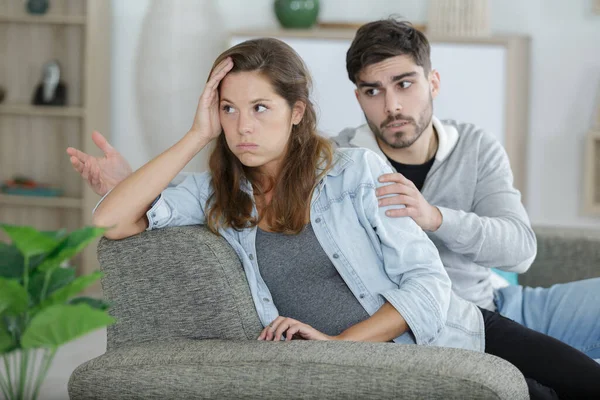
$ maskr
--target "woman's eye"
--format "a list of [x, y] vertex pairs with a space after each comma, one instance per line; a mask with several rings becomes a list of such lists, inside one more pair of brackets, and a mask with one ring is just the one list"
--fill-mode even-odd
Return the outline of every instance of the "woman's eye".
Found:
[[399, 84], [402, 89], [406, 89], [410, 87], [412, 84], [412, 82], [407, 81], [403, 81], [399, 83]]
[[259, 104], [255, 105], [255, 111], [261, 113], [267, 110], [266, 106], [265, 106], [261, 104]]
[[228, 105], [224, 105], [223, 107], [222, 105], [222, 109], [225, 113], [230, 114], [234, 112], [234, 108]]

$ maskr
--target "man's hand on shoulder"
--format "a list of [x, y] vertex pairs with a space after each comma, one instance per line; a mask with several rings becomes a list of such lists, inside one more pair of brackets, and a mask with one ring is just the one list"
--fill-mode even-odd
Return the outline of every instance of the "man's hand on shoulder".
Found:
[[389, 183], [389, 184], [378, 188], [376, 192], [379, 199], [379, 206], [382, 207], [393, 205], [404, 205], [405, 208], [391, 209], [385, 212], [387, 216], [395, 218], [410, 216], [424, 231], [434, 232], [441, 226], [443, 218], [441, 212], [437, 207], [430, 205], [413, 183], [413, 182], [406, 178], [401, 173], [388, 173], [380, 176], [379, 181], [383, 183]]

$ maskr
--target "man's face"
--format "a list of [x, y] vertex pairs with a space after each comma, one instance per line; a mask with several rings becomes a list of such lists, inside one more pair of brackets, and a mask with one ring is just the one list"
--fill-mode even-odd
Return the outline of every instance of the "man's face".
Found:
[[364, 68], [357, 77], [357, 84], [356, 95], [370, 127], [380, 142], [394, 149], [406, 148], [411, 146], [431, 124], [433, 111], [433, 99], [437, 96], [439, 88], [439, 75], [437, 71], [432, 71], [426, 77], [422, 67], [416, 65], [411, 56], [403, 55], [390, 58]]

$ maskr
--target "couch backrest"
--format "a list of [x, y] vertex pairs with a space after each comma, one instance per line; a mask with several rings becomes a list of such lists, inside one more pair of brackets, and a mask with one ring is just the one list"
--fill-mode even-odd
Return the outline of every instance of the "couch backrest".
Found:
[[109, 312], [117, 319], [117, 323], [108, 328], [108, 349], [145, 341], [162, 341], [177, 338], [202, 339], [216, 338], [223, 339], [256, 339], [262, 328], [256, 312], [242, 266], [236, 254], [223, 238], [215, 236], [202, 226], [187, 226], [146, 232], [124, 240], [114, 241], [103, 238], [98, 246], [98, 257], [101, 268], [105, 274], [102, 283], [105, 298], [113, 304]]
[[528, 271], [524, 274], [519, 276], [519, 284], [526, 286], [540, 287], [547, 287], [559, 283], [563, 283], [592, 278], [600, 277], [600, 230], [594, 230], [558, 227], [534, 227], [537, 240], [537, 257]]

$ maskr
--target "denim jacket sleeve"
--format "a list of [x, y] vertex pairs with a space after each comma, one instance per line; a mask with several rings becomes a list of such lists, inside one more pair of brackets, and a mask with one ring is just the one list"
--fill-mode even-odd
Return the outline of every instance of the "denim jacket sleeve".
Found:
[[422, 229], [410, 217], [394, 218], [386, 217], [385, 212], [391, 207], [379, 207], [375, 189], [383, 185], [377, 180], [381, 174], [394, 172], [374, 153], [369, 153], [366, 158], [369, 165], [373, 184], [363, 192], [363, 204], [367, 219], [375, 230], [378, 237], [385, 271], [389, 278], [398, 285], [398, 288], [380, 294], [403, 316], [415, 337], [417, 344], [431, 344], [439, 335], [446, 322], [451, 296], [451, 282], [443, 266], [437, 249]]
[[204, 224], [205, 220], [205, 205], [209, 195], [209, 184], [210, 176], [207, 172], [203, 174], [189, 174], [181, 183], [174, 187], [169, 187], [162, 192], [160, 196], [156, 199], [147, 214], [149, 225], [147, 230], [177, 226]]

